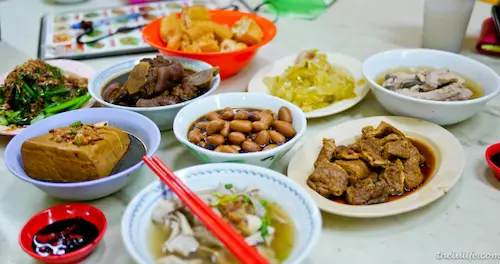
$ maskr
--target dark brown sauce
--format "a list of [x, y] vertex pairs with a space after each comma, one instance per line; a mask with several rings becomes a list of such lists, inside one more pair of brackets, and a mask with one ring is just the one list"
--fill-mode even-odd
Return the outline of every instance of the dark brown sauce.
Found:
[[500, 167], [500, 153], [498, 153], [494, 154], [491, 158], [491, 161], [498, 167]]
[[[410, 190], [406, 190], [402, 195], [393, 196], [389, 196], [387, 200], [382, 203], [385, 203], [397, 200], [405, 197], [413, 193], [420, 188], [429, 182], [432, 178], [436, 165], [436, 161], [435, 156], [432, 150], [429, 146], [422, 142], [416, 139], [410, 138], [410, 140], [414, 146], [418, 149], [421, 155], [425, 157], [425, 161], [420, 167], [421, 171], [424, 177], [423, 182], [418, 186]], [[329, 199], [333, 201], [342, 204], [349, 204], [345, 200], [344, 196], [335, 197]]]
[[33, 238], [32, 247], [35, 252], [36, 253], [41, 256], [58, 256], [68, 254], [84, 247], [91, 243], [98, 237], [99, 233], [97, 227], [92, 223], [81, 218], [72, 218], [68, 219], [57, 221], [39, 230]]

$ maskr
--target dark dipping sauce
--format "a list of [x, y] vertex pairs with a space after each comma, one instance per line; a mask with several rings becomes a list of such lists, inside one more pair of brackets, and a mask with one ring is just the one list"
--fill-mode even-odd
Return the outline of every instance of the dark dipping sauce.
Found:
[[490, 158], [493, 163], [498, 167], [500, 167], [500, 153], [497, 153], [493, 155], [492, 154], [491, 158]]
[[[417, 148], [421, 155], [425, 157], [425, 162], [419, 166], [424, 177], [423, 182], [418, 186], [410, 190], [405, 189], [404, 193], [400, 195], [389, 195], [387, 200], [379, 204], [385, 203], [397, 200], [407, 196], [413, 193], [432, 179], [436, 164], [435, 156], [432, 150], [429, 146], [422, 142], [416, 139], [410, 138], [411, 143]], [[345, 200], [344, 196], [337, 197], [329, 198], [331, 200], [338, 203], [351, 205], [356, 206], [359, 205], [348, 204]], [[373, 205], [377, 205], [375, 204], [360, 205], [362, 206]]]
[[[190, 142], [206, 149], [219, 152], [234, 153], [247, 153], [263, 151], [277, 147], [286, 143], [294, 137], [296, 133], [295, 129], [290, 121], [292, 120], [291, 113], [289, 109], [285, 107], [280, 108], [279, 113], [275, 113], [269, 110], [250, 108], [229, 108], [213, 111], [206, 114], [194, 121], [189, 128], [187, 137]], [[256, 126], [256, 123], [263, 124], [267, 118], [260, 118], [264, 112], [271, 116], [273, 121], [264, 127]], [[211, 123], [217, 121], [221, 121], [224, 125], [220, 127], [212, 133], [208, 132]], [[195, 130], [200, 130], [198, 131], [200, 137], [196, 140], [192, 140], [192, 135]], [[231, 147], [235, 149], [230, 152], [221, 150], [221, 147]], [[246, 126], [236, 126], [232, 122], [241, 122], [246, 122]], [[235, 140], [235, 134], [239, 135], [240, 140]], [[281, 121], [280, 126], [274, 121]], [[213, 115], [217, 115], [217, 119], [213, 119]], [[216, 140], [218, 144], [210, 144]], [[210, 137], [218, 139], [212, 141]], [[247, 112], [243, 114], [239, 112]]]
[[44, 257], [53, 256], [58, 256], [67, 254], [73, 252], [86, 246], [93, 242], [97, 238], [99, 234], [97, 227], [92, 223], [81, 218], [72, 218], [68, 219], [57, 221], [45, 227], [36, 233], [37, 234], [33, 237], [32, 248], [37, 254]]

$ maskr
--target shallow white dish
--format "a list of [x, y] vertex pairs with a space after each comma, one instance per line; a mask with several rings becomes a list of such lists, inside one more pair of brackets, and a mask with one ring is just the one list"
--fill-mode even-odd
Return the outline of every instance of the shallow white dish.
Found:
[[[344, 100], [334, 103], [330, 106], [305, 113], [306, 118], [317, 118], [335, 114], [346, 110], [352, 107], [361, 101], [369, 91], [369, 87], [367, 86], [362, 73], [362, 65], [360, 61], [347, 55], [336, 53], [323, 53], [327, 55], [327, 59], [330, 64], [342, 67], [350, 72], [355, 81], [356, 86], [355, 89], [356, 97], [351, 99]], [[248, 87], [248, 92], [253, 93], [257, 93], [270, 94], [269, 89], [263, 81], [265, 77], [272, 77], [281, 75], [289, 66], [292, 66], [295, 62], [297, 55], [292, 55], [281, 59], [259, 70], [252, 78]]]
[[[289, 257], [284, 263], [302, 263], [314, 247], [319, 237], [322, 226], [322, 220], [320, 212], [311, 197], [297, 184], [278, 172], [255, 166], [242, 164], [220, 163], [213, 163], [186, 168], [175, 172], [178, 177], [194, 191], [201, 191], [216, 188], [220, 182], [233, 184], [237, 188], [243, 188], [249, 185], [257, 186], [261, 191], [263, 197], [280, 205], [293, 221], [296, 229], [295, 245]], [[121, 222], [121, 231], [123, 240], [127, 250], [137, 263], [144, 264], [154, 263], [148, 245], [148, 231], [152, 223], [151, 219], [153, 210], [162, 197], [162, 189], [159, 182], [153, 182], [140, 192], [128, 205]]]
[[[424, 49], [399, 49], [378, 53], [366, 59], [363, 63], [363, 72], [364, 76], [369, 83], [371, 89], [379, 103], [388, 111], [396, 115], [412, 117], [423, 119], [441, 125], [447, 125], [457, 123], [465, 120], [471, 117], [483, 108], [487, 102], [500, 92], [500, 78], [497, 73], [487, 66], [473, 59], [457, 54], [443, 51]], [[479, 98], [463, 101], [435, 101], [415, 98], [395, 92], [389, 90], [383, 87], [376, 82], [377, 78], [391, 70], [402, 67], [428, 67], [436, 69], [441, 68], [447, 68], [474, 81], [484, 89], [485, 95]]]
[[[62, 69], [65, 74], [69, 74], [90, 79], [96, 73], [95, 69], [88, 65], [84, 63], [77, 61], [60, 59], [62, 60], [51, 60], [45, 61], [49, 64], [56, 67]], [[9, 126], [0, 126], [0, 135], [8, 135], [12, 136], [16, 135], [21, 132], [25, 128], [13, 128]], [[93, 106], [96, 102], [92, 97], [87, 103], [79, 109], [89, 108]], [[5, 79], [9, 73], [4, 74], [0, 75], [0, 84], [4, 83]]]
[[[199, 100], [194, 104], [188, 105], [181, 109], [175, 118], [174, 123], [174, 134], [178, 141], [182, 143], [188, 150], [200, 160], [206, 163], [229, 162], [233, 162], [257, 165], [263, 167], [270, 167], [293, 147], [305, 133], [307, 125], [307, 121], [303, 113], [300, 108], [293, 104], [280, 98], [267, 95], [252, 93], [224, 93], [210, 96]], [[268, 109], [276, 113], [282, 105], [286, 107], [291, 111], [293, 119], [292, 124], [296, 131], [296, 135], [292, 139], [277, 147], [269, 150], [249, 153], [240, 153], [236, 154], [219, 152], [203, 148], [193, 143], [189, 142], [187, 135], [192, 124], [201, 117], [209, 112], [224, 109], [225, 107], [238, 108], [247, 108]]]
[[[420, 208], [434, 201], [444, 195], [451, 189], [461, 176], [465, 162], [464, 151], [460, 143], [452, 134], [442, 127], [426, 121], [412, 118], [389, 116], [382, 116], [378, 117], [372, 117], [349, 121], [323, 131], [305, 143], [296, 153], [290, 161], [287, 174], [293, 180], [306, 189], [323, 211], [339, 215], [364, 218], [380, 217], [399, 214]], [[321, 149], [323, 138], [334, 138], [337, 145], [349, 144], [354, 142], [361, 134], [361, 129], [366, 126], [376, 127], [382, 121], [391, 124], [411, 138], [415, 138], [429, 146], [433, 150], [436, 160], [434, 172], [430, 180], [411, 194], [396, 200], [384, 203], [372, 205], [351, 205], [334, 202], [325, 198], [310, 188], [306, 182], [308, 177], [314, 169], [314, 163]]]

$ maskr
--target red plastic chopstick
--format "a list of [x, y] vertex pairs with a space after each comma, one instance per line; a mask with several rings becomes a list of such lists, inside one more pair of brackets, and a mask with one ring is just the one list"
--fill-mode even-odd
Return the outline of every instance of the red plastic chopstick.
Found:
[[143, 160], [171, 190], [175, 193], [185, 206], [187, 206], [212, 233], [244, 264], [269, 264], [268, 260], [261, 256], [255, 248], [247, 244], [242, 236], [222, 218], [213, 212], [211, 208], [204, 202], [181, 181], [173, 173], [156, 155], [151, 161], [148, 157], [144, 156]]

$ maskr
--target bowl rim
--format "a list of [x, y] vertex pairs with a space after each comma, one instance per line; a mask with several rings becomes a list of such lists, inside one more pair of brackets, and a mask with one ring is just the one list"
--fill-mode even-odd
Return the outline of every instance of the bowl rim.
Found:
[[[21, 150], [13, 149], [13, 145], [18, 141], [20, 137], [14, 137], [8, 144], [4, 152], [4, 158], [7, 169], [18, 178], [22, 180], [38, 186], [56, 188], [65, 188], [84, 187], [96, 185], [117, 179], [127, 175], [137, 170], [144, 164], [143, 160], [125, 170], [118, 173], [112, 174], [104, 178], [81, 182], [72, 182], [68, 183], [60, 182], [49, 182], [37, 180], [30, 177], [25, 173], [27, 175], [21, 175], [14, 172], [10, 163], [6, 157]], [[152, 145], [147, 150], [146, 156], [151, 157], [157, 152], [161, 141], [161, 134], [156, 124], [145, 116], [135, 112], [118, 109], [108, 108], [88, 108], [86, 109], [82, 109], [61, 113], [42, 120], [31, 126], [36, 128], [36, 124], [42, 124], [51, 119], [61, 118], [67, 115], [72, 115], [81, 111], [92, 111], [97, 113], [101, 111], [105, 111], [116, 112], [116, 115], [123, 114], [131, 115], [134, 119], [133, 120], [141, 119], [144, 123], [150, 123], [148, 125], [157, 129], [149, 132], [153, 133], [152, 137]], [[30, 131], [30, 126], [20, 133], [26, 133], [23, 131]]]
[[[253, 158], [265, 155], [274, 155], [282, 151], [286, 148], [295, 144], [305, 134], [307, 126], [307, 120], [303, 111], [298, 106], [283, 99], [269, 95], [257, 93], [233, 92], [235, 93], [225, 93], [217, 94], [201, 99], [204, 100], [210, 100], [217, 98], [233, 96], [237, 97], [248, 96], [260, 97], [276, 101], [283, 106], [285, 106], [298, 113], [298, 116], [293, 116], [293, 119], [297, 118], [303, 121], [304, 125], [300, 130], [296, 130], [296, 134], [292, 139], [277, 147], [272, 149], [263, 151], [233, 154], [231, 153], [216, 152], [212, 150], [209, 150], [192, 143], [187, 139], [187, 135], [180, 135], [179, 128], [179, 120], [182, 115], [190, 109], [189, 106], [182, 108], [175, 117], [173, 127], [173, 131], [175, 136], [182, 144], [190, 146], [195, 150], [207, 155], [222, 158], [234, 159]], [[197, 121], [195, 119], [191, 122]], [[189, 133], [189, 127], [187, 129]]]
[[[162, 51], [175, 53], [181, 55], [213, 56], [228, 55], [228, 56], [240, 54], [248, 52], [253, 51], [267, 44], [274, 39], [277, 33], [276, 25], [266, 18], [255, 14], [249, 13], [233, 10], [210, 10], [210, 14], [213, 15], [230, 14], [243, 16], [247, 16], [253, 19], [260, 26], [263, 31], [262, 26], [259, 22], [262, 21], [267, 24], [272, 26], [268, 29], [271, 33], [268, 38], [269, 39], [263, 40], [259, 43], [248, 47], [244, 49], [232, 51], [222, 52], [189, 52], [171, 49], [165, 46], [161, 46], [155, 42], [151, 40], [149, 36], [145, 35], [146, 29], [153, 26], [151, 24], [160, 23], [162, 18], [158, 18], [146, 25], [142, 33], [143, 40], [150, 45], [155, 48]], [[178, 12], [173, 14], [179, 15], [182, 12]], [[162, 44], [166, 45], [165, 44], [162, 40]]]
[[[50, 207], [43, 210], [34, 215], [27, 221], [25, 223], [19, 233], [18, 242], [23, 251], [32, 257], [38, 260], [46, 262], [55, 261], [61, 261], [79, 256], [83, 256], [89, 252], [87, 251], [93, 251], [103, 238], [106, 232], [107, 228], [107, 220], [105, 215], [102, 211], [95, 207], [84, 203], [74, 203], [70, 204], [62, 204]], [[25, 233], [29, 232], [26, 229], [29, 223], [35, 221], [41, 217], [46, 213], [50, 213], [50, 211], [57, 209], [67, 208], [68, 206], [73, 208], [77, 207], [82, 208], [86, 208], [92, 210], [93, 212], [102, 223], [103, 224], [101, 229], [98, 229], [99, 234], [94, 240], [87, 245], [77, 250], [70, 253], [59, 256], [49, 256], [45, 257], [34, 253], [32, 249], [26, 248], [22, 242], [22, 238], [28, 234]], [[57, 221], [59, 221], [71, 218], [65, 218]]]
[[[311, 242], [302, 250], [297, 254], [297, 258], [291, 263], [301, 263], [306, 259], [318, 242], [323, 226], [323, 222], [321, 212], [313, 198], [308, 194], [306, 190], [300, 187], [300, 185], [285, 175], [271, 169], [249, 164], [229, 163], [208, 163], [184, 168], [173, 172], [177, 175], [181, 174], [184, 175], [199, 171], [213, 171], [221, 167], [225, 169], [235, 169], [244, 170], [261, 173], [284, 182], [295, 191], [306, 201], [307, 205], [312, 211], [311, 217], [313, 225], [310, 238]], [[155, 180], [139, 191], [128, 204], [121, 218], [121, 233], [125, 234], [129, 233], [126, 227], [129, 225], [133, 211], [133, 207], [138, 204], [143, 195], [153, 189], [159, 184], [159, 180]], [[136, 260], [142, 258], [138, 256], [137, 251], [138, 251], [126, 237], [125, 235], [122, 235], [122, 239], [129, 254]], [[180, 176], [181, 180], [184, 176]]]
[[[98, 87], [100, 93], [96, 94], [97, 87], [94, 87], [95, 80], [101, 75], [109, 71], [118, 66], [129, 63], [139, 61], [146, 58], [156, 58], [158, 55], [166, 59], [175, 60], [180, 62], [184, 61], [188, 61], [212, 68], [215, 68], [212, 65], [203, 61], [194, 59], [176, 56], [168, 56], [160, 54], [156, 54], [154, 55], [149, 55], [145, 56], [137, 57], [130, 59], [123, 60], [108, 66], [98, 71], [89, 81], [89, 86], [88, 93], [98, 102], [110, 108], [114, 108], [136, 112], [148, 112], [155, 111], [176, 109], [181, 108], [190, 103], [197, 100], [207, 96], [214, 92], [219, 86], [221, 81], [220, 72], [213, 78], [212, 83], [212, 87], [207, 91], [203, 94], [187, 101], [172, 105], [149, 107], [139, 107], [123, 106], [109, 103], [102, 99], [102, 90], [103, 86]], [[108, 84], [107, 82], [102, 85]]]
[[[396, 49], [380, 52], [372, 55], [363, 61], [362, 67], [362, 71], [365, 78], [371, 85], [372, 88], [393, 96], [410, 101], [418, 103], [425, 103], [425, 104], [442, 106], [447, 105], [467, 105], [485, 102], [488, 101], [497, 95], [500, 91], [500, 76], [492, 69], [486, 65], [478, 61], [463, 55], [453, 53], [445, 51], [419, 48], [413, 49]], [[387, 89], [378, 84], [376, 81], [369, 77], [368, 77], [366, 64], [371, 61], [379, 58], [383, 58], [385, 55], [393, 53], [402, 53], [405, 52], [419, 52], [435, 54], [437, 56], [448, 56], [463, 60], [474, 67], [479, 67], [483, 71], [496, 78], [496, 86], [492, 92], [481, 97], [462, 101], [436, 101], [416, 98], [398, 93]], [[378, 74], [383, 74], [383, 70], [382, 72]]]

